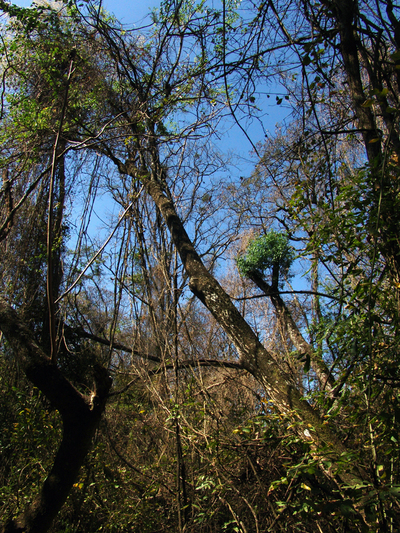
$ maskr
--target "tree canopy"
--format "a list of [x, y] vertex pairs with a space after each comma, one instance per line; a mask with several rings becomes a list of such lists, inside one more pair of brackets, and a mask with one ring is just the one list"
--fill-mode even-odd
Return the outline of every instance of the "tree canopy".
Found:
[[[373, 5], [359, 0], [206, 2], [165, 0], [141, 26], [125, 27], [97, 1], [61, 1], [22, 8], [1, 1], [1, 61], [0, 320], [0, 467], [2, 532], [128, 531], [136, 532], [395, 531], [400, 519], [399, 425], [400, 197], [400, 31], [399, 8], [389, 0], [377, 0]], [[265, 114], [283, 105], [287, 116], [274, 133], [266, 132]], [[246, 145], [252, 163], [244, 163], [234, 149]]]

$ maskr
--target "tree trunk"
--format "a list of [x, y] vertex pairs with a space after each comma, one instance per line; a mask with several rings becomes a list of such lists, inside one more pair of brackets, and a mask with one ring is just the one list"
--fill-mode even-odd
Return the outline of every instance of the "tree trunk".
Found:
[[252, 281], [263, 291], [266, 296], [270, 297], [276, 313], [278, 321], [284, 333], [287, 334], [295, 347], [301, 354], [307, 355], [310, 359], [311, 365], [322, 387], [331, 390], [334, 386], [335, 382], [328, 368], [322, 358], [317, 355], [310, 344], [305, 340], [285, 303], [281, 297], [266, 281], [254, 273], [249, 276]]
[[80, 468], [90, 448], [94, 434], [101, 417], [111, 385], [111, 379], [105, 369], [99, 365], [94, 368], [95, 389], [90, 397], [84, 396], [67, 380], [35, 341], [31, 332], [19, 318], [17, 312], [0, 296], [0, 328], [11, 347], [20, 365], [28, 378], [52, 403], [60, 413], [63, 423], [63, 437], [52, 468], [39, 493], [34, 500], [20, 516], [14, 519], [9, 519], [1, 528], [1, 533], [43, 533], [48, 530], [52, 522], [66, 500], [73, 485], [77, 480]]
[[[319, 462], [326, 459], [333, 463], [346, 455], [347, 449], [324, 422], [316, 411], [302, 396], [299, 391], [291, 382], [290, 378], [279, 366], [273, 357], [261, 343], [255, 334], [216, 279], [209, 273], [195, 249], [167, 192], [165, 183], [161, 183], [152, 175], [141, 172], [140, 178], [145, 188], [164, 217], [189, 279], [189, 288], [197, 296], [213, 315], [234, 344], [238, 352], [241, 365], [257, 379], [264, 388], [275, 408], [281, 413], [289, 416], [299, 435], [306, 441], [310, 442], [312, 449], [317, 450]], [[343, 482], [348, 485], [359, 483], [360, 479], [367, 480], [367, 474], [355, 465], [349, 464], [347, 468], [342, 470], [340, 476]], [[139, 178], [136, 166], [127, 164], [125, 171], [135, 179]]]
[[[371, 212], [376, 214], [371, 220], [371, 236], [378, 241], [379, 249], [386, 260], [393, 278], [394, 285], [398, 285], [400, 281], [400, 240], [398, 236], [400, 231], [400, 218], [398, 214], [398, 206], [394, 201], [398, 196], [398, 189], [397, 180], [388, 174], [386, 156], [382, 148], [382, 133], [376, 122], [376, 114], [371, 106], [365, 104], [371, 88], [380, 91], [385, 88], [381, 81], [385, 79], [379, 61], [374, 64], [368, 64], [368, 59], [362, 64], [365, 49], [356, 30], [356, 19], [359, 14], [358, 7], [358, 0], [335, 0], [331, 3], [325, 2], [333, 11], [340, 37], [340, 52], [343, 59], [344, 71], [348, 82], [357, 125], [361, 132], [370, 168], [373, 184], [373, 196]], [[391, 149], [396, 156], [398, 162], [400, 158], [400, 141], [392, 114], [387, 112], [388, 102], [383, 96], [379, 98], [379, 118], [385, 126], [387, 135], [385, 150]], [[400, 25], [390, 8], [390, 2], [388, 8], [392, 24], [398, 29]], [[370, 30], [372, 43], [379, 48], [379, 43], [375, 39], [374, 30]], [[368, 73], [369, 80], [365, 83], [362, 77], [362, 73]]]

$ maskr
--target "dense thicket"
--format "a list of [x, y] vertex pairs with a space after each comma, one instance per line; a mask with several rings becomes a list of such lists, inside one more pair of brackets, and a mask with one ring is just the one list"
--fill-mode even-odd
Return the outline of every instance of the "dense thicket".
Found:
[[[166, 0], [142, 28], [126, 29], [96, 2], [39, 4], [27, 10], [3, 3], [1, 84], [0, 299], [1, 360], [0, 468], [3, 532], [130, 531], [134, 532], [395, 531], [400, 519], [398, 322], [400, 306], [399, 187], [400, 135], [399, 127], [400, 35], [399, 9], [388, 0], [377, 1], [373, 7], [358, 0], [290, 1], [209, 4]], [[285, 122], [265, 139], [257, 137], [270, 98], [288, 110]], [[228, 133], [234, 127], [236, 146], [246, 142], [256, 163], [238, 172]]]

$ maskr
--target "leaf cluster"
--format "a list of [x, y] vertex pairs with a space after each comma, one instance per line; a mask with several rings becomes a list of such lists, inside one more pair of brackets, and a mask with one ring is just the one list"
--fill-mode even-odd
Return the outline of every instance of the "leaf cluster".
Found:
[[251, 241], [248, 246], [245, 254], [237, 258], [237, 264], [240, 274], [244, 277], [248, 277], [253, 273], [264, 274], [266, 270], [273, 268], [278, 268], [281, 275], [287, 274], [295, 258], [294, 250], [289, 244], [288, 237], [284, 234], [271, 230], [266, 234], [258, 237]]

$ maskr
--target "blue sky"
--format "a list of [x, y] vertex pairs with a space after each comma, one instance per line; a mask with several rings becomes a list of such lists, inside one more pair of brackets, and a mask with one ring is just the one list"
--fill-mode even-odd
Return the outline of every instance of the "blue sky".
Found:
[[[145, 19], [150, 13], [153, 8], [158, 8], [162, 0], [141, 0], [137, 1], [133, 0], [103, 0], [103, 5], [105, 9], [113, 13], [120, 22], [127, 26], [141, 26], [145, 24]], [[250, 124], [243, 125], [251, 137], [252, 142], [255, 144], [264, 140], [264, 131], [268, 132], [269, 137], [274, 135], [276, 124], [280, 123], [287, 115], [287, 110], [284, 106], [277, 106], [275, 103], [275, 98], [273, 95], [268, 101], [264, 97], [259, 106], [263, 109], [262, 124], [256, 121]], [[236, 125], [232, 123], [232, 129], [224, 134], [223, 144], [227, 147], [231, 147], [239, 157], [243, 157], [243, 162], [245, 167], [247, 166], [249, 157], [252, 147], [250, 143]], [[11, 0], [11, 2], [23, 7], [31, 6], [32, 0]], [[270, 88], [273, 94], [274, 90]]]
[[[274, 136], [276, 126], [288, 116], [288, 109], [285, 105], [279, 106], [275, 103], [275, 91], [281, 92], [280, 87], [266, 87], [260, 91], [257, 104], [262, 111], [258, 120], [246, 120], [241, 124], [251, 139], [251, 143], [234, 121], [227, 120], [220, 126], [224, 129], [220, 133], [219, 139], [215, 138], [214, 142], [219, 150], [233, 154], [232, 162], [235, 167], [234, 174], [246, 176], [251, 173], [257, 160], [252, 147], [264, 141], [266, 132], [269, 138]], [[152, 9], [159, 7], [162, 0], [103, 0], [103, 5], [106, 10], [112, 12], [121, 23], [128, 27], [139, 27], [149, 23], [150, 19], [146, 20]], [[21, 7], [29, 7], [33, 0], [10, 0]], [[260, 93], [269, 91], [271, 98], [267, 98]]]
[[[228, 153], [231, 163], [231, 170], [232, 176], [247, 176], [251, 174], [258, 159], [254, 153], [252, 145], [234, 121], [227, 119], [220, 126], [219, 136], [215, 136], [214, 144], [221, 152]], [[276, 127], [287, 115], [288, 110], [284, 105], [280, 106], [276, 105], [272, 87], [267, 90], [272, 92], [271, 98], [267, 99], [260, 94], [260, 102], [256, 104], [262, 109], [261, 121], [255, 120], [250, 121], [246, 120], [241, 124], [255, 145], [265, 140], [265, 131], [269, 137], [273, 137]], [[129, 27], [140, 27], [151, 21], [145, 20], [153, 8], [158, 8], [162, 0], [103, 0], [103, 5], [106, 10], [112, 12], [121, 23]], [[29, 7], [33, 0], [10, 0], [21, 7]]]
[[[152, 8], [159, 6], [160, 2], [159, 0], [142, 0], [138, 1], [130, 0], [120, 0], [114, 1], [108, 0], [103, 2], [105, 9], [115, 14], [118, 20], [119, 20], [124, 24], [136, 24], [142, 21], [149, 13]], [[31, 0], [12, 0], [12, 2], [22, 7], [27, 7], [31, 5]]]
[[[231, 160], [231, 166], [230, 171], [231, 177], [250, 176], [258, 159], [255, 155], [251, 144], [233, 120], [227, 120], [221, 125], [223, 130], [213, 142], [219, 150], [230, 154]], [[284, 106], [277, 106], [273, 94], [273, 87], [268, 92], [272, 89], [272, 97], [268, 99], [260, 96], [260, 106], [262, 110], [261, 123], [256, 120], [242, 124], [254, 144], [264, 141], [266, 131], [269, 137], [273, 137], [276, 126], [288, 115], [288, 109]], [[140, 27], [149, 22], [145, 20], [153, 8], [157, 8], [162, 0], [119, 0], [115, 1], [103, 0], [103, 6], [107, 11], [112, 12], [121, 23], [129, 27]], [[94, 226], [98, 226], [97, 231], [101, 226], [104, 230], [104, 224], [103, 217], [107, 218], [111, 213], [116, 217], [118, 206], [112, 204], [105, 198], [100, 197], [96, 203]], [[31, 0], [10, 0], [21, 7], [28, 7], [32, 4]], [[220, 179], [230, 178], [226, 173]], [[99, 233], [105, 233], [101, 229]]]

